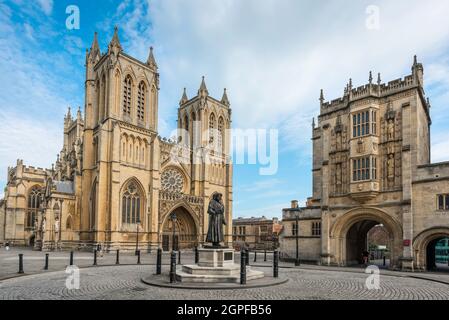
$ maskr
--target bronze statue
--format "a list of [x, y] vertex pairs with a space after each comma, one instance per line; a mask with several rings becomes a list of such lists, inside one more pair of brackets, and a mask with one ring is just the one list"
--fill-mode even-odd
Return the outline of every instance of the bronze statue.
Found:
[[207, 232], [206, 242], [211, 242], [213, 247], [220, 247], [220, 243], [224, 241], [223, 225], [227, 225], [226, 224], [224, 213], [225, 208], [222, 202], [222, 194], [216, 192], [213, 197], [209, 204], [208, 209], [209, 219], [208, 234]]

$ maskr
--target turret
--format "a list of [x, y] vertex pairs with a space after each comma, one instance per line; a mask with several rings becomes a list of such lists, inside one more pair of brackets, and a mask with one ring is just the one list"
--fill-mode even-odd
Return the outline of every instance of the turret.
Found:
[[180, 107], [181, 106], [187, 102], [188, 100], [187, 94], [186, 92], [186, 88], [184, 88], [183, 94], [179, 103]]
[[202, 80], [200, 87], [198, 91], [198, 96], [201, 97], [205, 97], [209, 95], [209, 93], [207, 89], [207, 87], [205, 83], [205, 78], [203, 75]]
[[115, 26], [113, 38], [112, 39], [108, 46], [108, 52], [109, 54], [113, 53], [116, 57], [117, 56], [119, 52], [123, 51], [119, 38], [118, 33], [118, 28], [119, 27]]
[[423, 86], [424, 85], [423, 80], [424, 69], [422, 64], [418, 62], [416, 54], [414, 57], [413, 67], [412, 65], [412, 74], [415, 81], [417, 81], [417, 84], [421, 86]]
[[228, 89], [224, 88], [224, 92], [221, 100], [221, 103], [228, 107], [230, 106], [230, 104], [227, 94], [227, 90]]
[[147, 61], [147, 65], [151, 68], [155, 70], [157, 70], [158, 67], [153, 53], [153, 47], [150, 47], [150, 52]]

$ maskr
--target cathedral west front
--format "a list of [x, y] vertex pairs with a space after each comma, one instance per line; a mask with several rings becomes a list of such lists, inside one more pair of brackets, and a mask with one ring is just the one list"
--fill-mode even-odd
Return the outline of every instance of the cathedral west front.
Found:
[[[143, 62], [125, 53], [120, 42], [117, 27], [105, 53], [101, 52], [96, 34], [92, 45], [86, 54], [86, 72], [84, 114], [79, 109], [74, 116], [69, 108], [64, 120], [64, 145], [53, 166], [47, 169], [26, 166], [20, 158], [14, 167], [8, 168], [8, 177], [4, 200], [0, 202], [1, 239], [16, 245], [27, 245], [42, 250], [65, 248], [88, 249], [100, 243], [106, 249], [133, 249], [138, 245], [140, 249], [162, 248], [169, 251], [174, 246], [182, 249], [191, 248], [204, 242], [208, 224], [207, 205], [215, 193], [222, 193], [227, 225], [224, 230], [226, 243], [230, 244], [232, 239], [232, 166], [229, 155], [230, 143], [228, 135], [231, 124], [231, 111], [226, 88], [221, 99], [210, 97], [204, 77], [195, 97], [188, 98], [185, 88], [179, 103], [177, 124], [178, 132], [177, 137], [170, 139], [161, 138], [158, 133], [158, 107], [159, 75], [156, 61], [151, 48], [147, 61]], [[173, 226], [177, 234], [173, 238]]]

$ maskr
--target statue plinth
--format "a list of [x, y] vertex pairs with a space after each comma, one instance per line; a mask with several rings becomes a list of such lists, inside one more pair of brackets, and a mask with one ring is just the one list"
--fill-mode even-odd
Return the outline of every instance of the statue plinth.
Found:
[[[224, 247], [213, 248], [212, 246], [206, 247], [198, 249], [199, 256], [199, 260], [198, 264], [192, 265], [183, 265], [181, 271], [176, 271], [177, 280], [181, 282], [194, 283], [240, 283], [240, 265], [234, 263], [234, 259], [235, 249]], [[264, 272], [252, 270], [248, 265], [247, 270], [247, 281], [263, 278]]]

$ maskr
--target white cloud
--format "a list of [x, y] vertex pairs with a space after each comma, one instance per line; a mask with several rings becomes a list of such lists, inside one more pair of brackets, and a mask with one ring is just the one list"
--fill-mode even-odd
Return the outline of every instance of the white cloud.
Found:
[[53, 0], [37, 0], [37, 2], [39, 5], [42, 11], [47, 15], [51, 15], [53, 10]]

